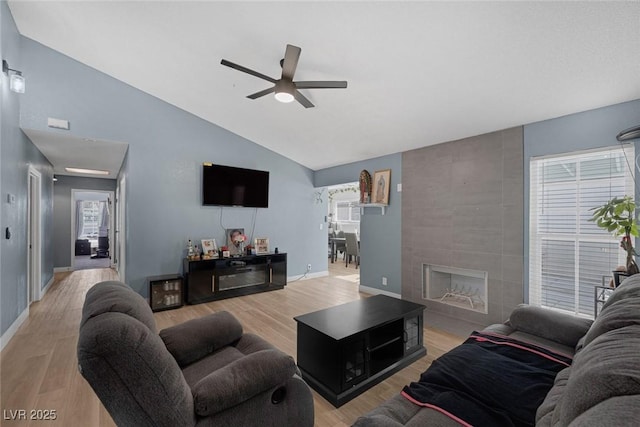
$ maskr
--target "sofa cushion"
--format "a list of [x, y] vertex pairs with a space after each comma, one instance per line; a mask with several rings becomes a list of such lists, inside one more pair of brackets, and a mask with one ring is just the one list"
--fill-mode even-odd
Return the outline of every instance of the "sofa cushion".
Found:
[[181, 324], [164, 329], [160, 332], [160, 336], [169, 350], [180, 366], [185, 366], [204, 357], [209, 354], [238, 340], [242, 335], [242, 326], [232, 314], [223, 311], [187, 321]]
[[607, 300], [603, 306], [601, 311], [604, 311], [608, 306], [613, 304], [618, 301], [630, 298], [640, 298], [640, 273], [629, 277], [624, 280], [616, 289]]
[[631, 325], [603, 333], [583, 348], [577, 355], [571, 368], [571, 374], [563, 394], [556, 407], [553, 418], [558, 421], [560, 425], [568, 425], [575, 419], [600, 403], [617, 396], [640, 394], [640, 351], [640, 325]]
[[[587, 427], [618, 426], [637, 426], [640, 419], [640, 395], [633, 395], [631, 396], [620, 396], [611, 398], [588, 410], [581, 415], [572, 422], [568, 427]], [[612, 417], [615, 417], [615, 422], [612, 421]]]
[[412, 403], [408, 400], [399, 394], [396, 394], [369, 413], [357, 419], [352, 427], [421, 427], [425, 426], [434, 427], [460, 427], [461, 424], [441, 412], [434, 409], [421, 407]]
[[602, 310], [600, 314], [596, 319], [584, 338], [584, 346], [586, 346], [596, 338], [604, 333], [608, 331], [625, 327], [631, 325], [640, 325], [640, 296], [635, 298], [619, 299]]
[[81, 323], [81, 328], [89, 319], [108, 312], [117, 312], [125, 314], [140, 321], [154, 333], [157, 331], [154, 316], [146, 300], [124, 283], [117, 281], [106, 281], [97, 284], [91, 288], [87, 293], [83, 307]]
[[536, 414], [536, 427], [546, 427], [552, 425], [552, 419], [554, 411], [564, 392], [571, 372], [571, 367], [567, 367], [558, 373], [554, 381], [554, 384], [542, 403], [538, 408]]
[[516, 330], [549, 340], [574, 348], [580, 339], [588, 330], [591, 325], [592, 320], [586, 319], [545, 308], [521, 304], [514, 309], [510, 316], [508, 323]]

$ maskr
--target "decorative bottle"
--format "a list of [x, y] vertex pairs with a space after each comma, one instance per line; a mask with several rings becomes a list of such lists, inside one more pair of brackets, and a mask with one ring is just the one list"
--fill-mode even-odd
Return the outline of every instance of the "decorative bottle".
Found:
[[187, 256], [190, 260], [192, 258], [194, 254], [194, 250], [191, 239], [188, 240], [187, 251]]

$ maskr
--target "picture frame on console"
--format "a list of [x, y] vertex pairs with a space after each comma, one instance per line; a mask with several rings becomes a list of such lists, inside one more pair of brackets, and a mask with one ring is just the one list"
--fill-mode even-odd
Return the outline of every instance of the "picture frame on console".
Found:
[[239, 256], [244, 255], [244, 246], [246, 239], [244, 228], [233, 228], [226, 230], [227, 241], [227, 245], [231, 256]]
[[218, 250], [215, 239], [211, 238], [207, 239], [203, 239], [201, 240], [202, 246], [202, 250], [205, 257], [207, 257], [212, 258], [217, 257], [217, 250]]
[[256, 254], [260, 255], [261, 254], [265, 254], [269, 253], [269, 239], [267, 238], [256, 238], [255, 241], [255, 248]]
[[372, 189], [372, 198], [371, 202], [385, 205], [389, 205], [390, 181], [391, 169], [387, 169], [383, 170], [375, 171], [374, 174]]

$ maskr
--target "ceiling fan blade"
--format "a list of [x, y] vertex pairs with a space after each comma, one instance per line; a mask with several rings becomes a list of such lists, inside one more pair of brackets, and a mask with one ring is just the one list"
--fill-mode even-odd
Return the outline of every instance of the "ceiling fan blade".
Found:
[[269, 88], [255, 93], [247, 96], [247, 98], [254, 99], [264, 96], [275, 91], [275, 86], [270, 88]]
[[302, 81], [300, 82], [294, 82], [295, 86], [299, 89], [311, 89], [332, 88], [347, 88], [347, 81]]
[[263, 74], [247, 68], [237, 64], [231, 62], [224, 59], [222, 59], [221, 64], [237, 70], [254, 76], [268, 81], [274, 83], [277, 81], [270, 77]]
[[315, 106], [303, 95], [297, 90], [294, 93], [294, 95], [295, 99], [306, 108], [311, 108]]
[[297, 67], [297, 66], [301, 51], [301, 48], [291, 45], [287, 44], [284, 58], [282, 66], [282, 78], [292, 80]]

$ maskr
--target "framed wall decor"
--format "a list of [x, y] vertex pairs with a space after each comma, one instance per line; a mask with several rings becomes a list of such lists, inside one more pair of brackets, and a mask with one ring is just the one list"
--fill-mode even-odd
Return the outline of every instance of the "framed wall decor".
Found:
[[373, 196], [371, 202], [386, 205], [390, 204], [389, 203], [390, 181], [391, 169], [387, 169], [383, 170], [375, 171], [374, 174], [372, 186], [372, 194]]
[[211, 239], [205, 239], [201, 240], [203, 253], [208, 256], [214, 256], [214, 255], [217, 251], [217, 247], [215, 239], [209, 238]]
[[269, 239], [267, 238], [256, 238], [255, 241], [255, 246], [256, 254], [264, 254], [269, 253]]

